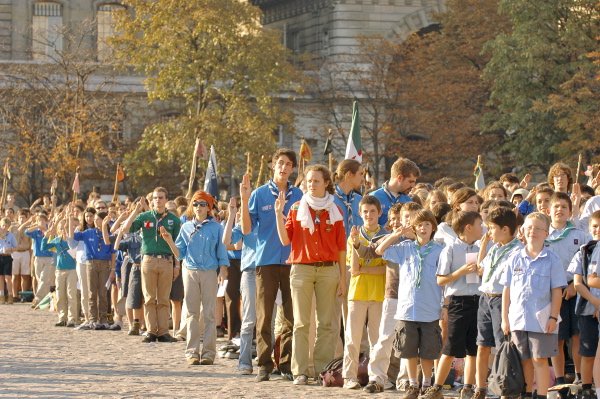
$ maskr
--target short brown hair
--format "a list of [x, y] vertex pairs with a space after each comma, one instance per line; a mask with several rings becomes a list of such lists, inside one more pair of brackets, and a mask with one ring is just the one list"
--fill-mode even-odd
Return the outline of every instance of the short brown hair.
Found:
[[275, 151], [275, 152], [272, 157], [272, 161], [273, 165], [276, 163], [277, 159], [281, 156], [285, 156], [290, 159], [294, 168], [297, 167], [297, 160], [296, 153], [292, 150], [288, 148], [280, 148]]
[[426, 221], [431, 223], [433, 228], [431, 239], [437, 230], [438, 223], [435, 217], [431, 211], [424, 209], [420, 209], [414, 216], [411, 221], [411, 225], [414, 229], [419, 224]]
[[419, 167], [412, 161], [406, 158], [399, 157], [393, 164], [391, 168], [391, 177], [394, 178], [400, 176], [407, 177], [413, 175], [418, 178], [421, 174]]
[[473, 189], [469, 187], [462, 187], [453, 194], [450, 203], [452, 209], [456, 211], [459, 207], [459, 205], [465, 202], [470, 198], [474, 196], [477, 196], [477, 192]]
[[168, 198], [168, 192], [166, 188], [162, 187], [156, 187], [155, 189], [154, 187], [153, 193], [156, 192], [160, 192], [164, 193], [166, 198]]
[[500, 176], [499, 181], [501, 183], [508, 182], [512, 184], [519, 184], [520, 182], [519, 178], [514, 174], [512, 173], [504, 173], [504, 174]]
[[455, 212], [452, 222], [452, 228], [457, 235], [463, 234], [465, 229], [467, 225], [472, 225], [478, 220], [482, 219], [479, 213], [473, 211], [469, 211], [465, 212], [461, 211], [459, 212]]
[[530, 219], [542, 221], [546, 226], [546, 231], [548, 231], [550, 227], [551, 223], [551, 221], [550, 217], [545, 214], [541, 212], [535, 212], [528, 214], [527, 217], [526, 216], [525, 221]]
[[554, 192], [550, 198], [550, 202], [551, 204], [562, 200], [566, 201], [568, 205], [570, 211], [572, 212], [572, 203], [571, 199], [568, 194], [561, 192]]
[[489, 196], [490, 192], [494, 189], [499, 189], [503, 191], [505, 199], [506, 198], [508, 198], [508, 192], [504, 186], [500, 182], [496, 181], [497, 182], [492, 182], [489, 184], [487, 186], [484, 190], [484, 191], [483, 195], [485, 200], [490, 199]]
[[360, 200], [359, 205], [359, 209], [361, 209], [363, 205], [374, 205], [380, 213], [382, 209], [380, 201], [375, 197], [371, 195], [366, 195]]
[[421, 204], [412, 201], [410, 202], [404, 203], [402, 206], [401, 211], [406, 211], [410, 212], [414, 211], [418, 211], [424, 208], [423, 207]]
[[573, 184], [573, 180], [572, 171], [570, 167], [567, 164], [560, 162], [553, 164], [548, 173], [548, 183], [553, 189], [557, 189], [554, 186], [554, 180], [553, 182], [554, 177], [562, 173], [566, 174], [568, 179], [568, 183], [567, 187], [569, 187]]

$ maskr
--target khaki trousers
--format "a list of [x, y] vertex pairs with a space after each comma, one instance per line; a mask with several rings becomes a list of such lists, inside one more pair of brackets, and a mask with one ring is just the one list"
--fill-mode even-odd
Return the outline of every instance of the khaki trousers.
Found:
[[34, 263], [35, 277], [38, 282], [37, 286], [37, 290], [35, 294], [35, 298], [37, 302], [41, 301], [50, 291], [50, 287], [55, 285], [55, 272], [54, 259], [51, 257], [39, 257], [35, 256], [34, 259]]
[[313, 354], [315, 372], [320, 372], [334, 357], [336, 338], [338, 327], [335, 319], [337, 303], [336, 299], [338, 286], [340, 278], [338, 265], [319, 267], [307, 265], [295, 264], [291, 266], [290, 283], [292, 298], [294, 321], [292, 349], [292, 361], [291, 368], [294, 376], [303, 375], [309, 375], [309, 334], [311, 322], [311, 313], [313, 297], [315, 297], [316, 311], [316, 322], [317, 328]]
[[56, 270], [55, 274], [56, 280], [57, 306], [59, 321], [74, 323], [77, 321], [78, 316], [77, 309], [78, 311], [77, 294], [77, 272], [74, 270]]
[[344, 357], [342, 374], [345, 379], [357, 379], [359, 354], [362, 340], [365, 323], [367, 323], [367, 329], [370, 346], [369, 353], [378, 341], [380, 324], [382, 313], [382, 302], [372, 301], [358, 301], [348, 300], [348, 314], [345, 333], [345, 340]]
[[[184, 266], [183, 273], [183, 281], [185, 293], [184, 298], [187, 310], [187, 317], [186, 319], [187, 331], [186, 357], [190, 357], [214, 360], [216, 353], [216, 333], [215, 310], [218, 283], [216, 270], [210, 270], [206, 271], [189, 269]], [[200, 324], [201, 314], [203, 321], [203, 332]], [[201, 340], [203, 345], [202, 352], [199, 351]]]
[[142, 280], [142, 286], [145, 302], [145, 306], [144, 310], [146, 325], [148, 332], [157, 336], [166, 335], [169, 331], [169, 323], [170, 295], [173, 278], [173, 263], [171, 258], [158, 258], [144, 255], [141, 262]]
[[104, 324], [108, 322], [108, 295], [106, 287], [106, 283], [109, 277], [111, 268], [109, 260], [93, 260], [86, 263], [88, 287], [89, 289], [89, 298], [88, 302], [91, 322]]

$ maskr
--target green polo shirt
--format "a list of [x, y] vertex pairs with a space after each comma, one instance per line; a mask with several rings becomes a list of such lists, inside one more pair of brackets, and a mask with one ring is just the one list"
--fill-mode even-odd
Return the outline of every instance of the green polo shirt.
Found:
[[151, 255], [172, 255], [172, 252], [167, 243], [160, 235], [158, 227], [163, 226], [170, 233], [174, 241], [179, 233], [181, 225], [180, 219], [171, 213], [167, 211], [161, 216], [155, 210], [146, 212], [140, 214], [133, 222], [130, 229], [131, 233], [136, 232], [141, 230], [142, 242], [141, 253]]

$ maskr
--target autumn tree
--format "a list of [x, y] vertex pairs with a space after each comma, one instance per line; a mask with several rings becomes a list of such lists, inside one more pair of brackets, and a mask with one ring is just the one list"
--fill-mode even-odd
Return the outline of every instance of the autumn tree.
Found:
[[597, 101], [592, 92], [597, 89], [587, 86], [583, 81], [591, 82], [591, 60], [585, 55], [597, 49], [598, 26], [600, 19], [598, 0], [501, 0], [500, 11], [511, 21], [512, 31], [501, 34], [487, 47], [491, 58], [485, 69], [485, 75], [492, 88], [491, 103], [495, 110], [486, 117], [485, 125], [486, 131], [500, 131], [504, 133], [507, 145], [518, 161], [546, 165], [576, 149], [573, 140], [580, 143], [580, 148], [589, 144], [579, 140], [590, 138], [595, 129], [590, 127], [597, 110], [584, 110]]
[[270, 153], [275, 145], [273, 134], [278, 125], [290, 123], [290, 116], [280, 111], [276, 94], [284, 90], [294, 90], [295, 71], [287, 61], [287, 52], [280, 42], [279, 33], [265, 29], [260, 24], [260, 10], [248, 2], [233, 0], [167, 0], [161, 1], [123, 0], [132, 12], [124, 12], [118, 17], [117, 30], [120, 34], [114, 41], [117, 59], [125, 65], [130, 65], [144, 75], [149, 100], [176, 103], [181, 111], [164, 122], [151, 125], [145, 130], [136, 148], [127, 158], [138, 182], [145, 177], [168, 173], [171, 180], [184, 180], [189, 172], [188, 164], [194, 149], [195, 138], [200, 137], [206, 147], [215, 145], [221, 170], [235, 169], [240, 176], [243, 172], [244, 152], [251, 152], [256, 163], [262, 154]]
[[[478, 154], [485, 154], [498, 144], [498, 136], [482, 136], [480, 126], [482, 116], [489, 111], [487, 104], [490, 91], [490, 84], [482, 80], [482, 72], [491, 58], [481, 52], [485, 45], [497, 35], [510, 29], [506, 18], [497, 13], [498, 0], [470, 0], [466, 1], [450, 0], [447, 4], [447, 11], [435, 16], [441, 24], [428, 27], [412, 35], [397, 47], [394, 62], [390, 70], [388, 83], [399, 92], [398, 105], [395, 109], [397, 123], [387, 136], [389, 152], [410, 157], [421, 165], [426, 177], [432, 179], [450, 174], [461, 177], [470, 177]], [[496, 161], [488, 161], [486, 167], [488, 171], [498, 170], [502, 166]]]
[[[57, 194], [69, 197], [71, 185], [77, 166], [81, 167], [81, 180], [101, 180], [112, 175], [124, 149], [118, 133], [122, 131], [124, 95], [115, 94], [111, 89], [113, 80], [110, 70], [95, 62], [95, 54], [86, 42], [93, 31], [94, 24], [86, 23], [75, 27], [62, 27], [58, 33], [63, 39], [64, 49], [52, 49], [44, 63], [26, 63], [4, 64], [0, 76], [0, 117], [3, 122], [1, 126], [0, 143], [11, 160], [10, 167], [13, 177], [10, 188], [28, 202], [48, 191], [55, 175], [59, 182]], [[42, 45], [51, 48], [56, 43], [48, 42]]]

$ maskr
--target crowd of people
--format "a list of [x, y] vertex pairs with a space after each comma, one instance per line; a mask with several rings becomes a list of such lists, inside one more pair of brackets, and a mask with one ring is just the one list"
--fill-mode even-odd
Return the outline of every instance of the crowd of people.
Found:
[[[248, 174], [243, 177], [239, 196], [222, 203], [203, 190], [170, 201], [167, 190], [159, 186], [146, 196], [120, 203], [102, 201], [94, 192], [86, 202], [79, 200], [58, 207], [49, 195], [20, 210], [9, 193], [0, 225], [0, 304], [11, 304], [33, 291], [32, 309], [54, 294], [58, 319], [55, 325], [83, 330], [120, 330], [127, 325], [129, 335], [143, 335], [143, 343], [185, 341], [185, 361], [190, 365], [211, 365], [216, 360], [218, 335], [239, 342], [238, 373], [250, 376], [257, 365], [256, 382], [268, 381], [274, 371], [296, 385], [305, 385], [338, 356], [343, 356], [343, 388], [376, 393], [395, 386], [406, 399], [439, 399], [455, 358], [465, 358], [460, 399], [485, 399], [491, 354], [507, 337], [520, 352], [526, 385], [521, 396], [545, 398], [551, 385], [565, 383], [565, 352], [571, 356], [583, 399], [595, 398], [593, 383], [599, 379], [600, 248], [594, 245], [600, 237], [600, 196], [596, 196], [596, 178], [579, 185], [570, 167], [560, 162], [550, 168], [547, 181], [533, 186], [529, 174], [522, 179], [509, 172], [479, 191], [447, 177], [432, 184], [417, 182], [422, 172], [413, 161], [401, 157], [392, 165], [389, 179], [379, 188], [363, 191], [365, 168], [356, 160], [343, 160], [334, 172], [319, 164], [306, 167], [299, 188], [289, 182], [298, 162], [294, 150], [278, 149], [272, 157], [272, 179], [253, 190]], [[361, 353], [368, 356], [368, 383], [362, 387], [358, 373]]]

